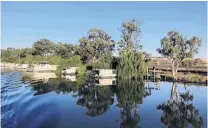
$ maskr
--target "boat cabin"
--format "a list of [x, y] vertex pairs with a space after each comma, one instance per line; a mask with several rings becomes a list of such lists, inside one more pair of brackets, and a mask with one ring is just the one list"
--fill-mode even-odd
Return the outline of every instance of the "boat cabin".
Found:
[[117, 70], [111, 69], [94, 69], [93, 72], [94, 77], [105, 78], [110, 78], [108, 77], [112, 78], [110, 77], [116, 77], [117, 75]]

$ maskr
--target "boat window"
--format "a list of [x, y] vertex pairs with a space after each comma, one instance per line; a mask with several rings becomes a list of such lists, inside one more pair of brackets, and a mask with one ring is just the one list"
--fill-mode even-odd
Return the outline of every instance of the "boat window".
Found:
[[116, 71], [114, 70], [113, 69], [112, 74], [116, 74]]
[[116, 84], [116, 80], [113, 80], [112, 83], [114, 86]]

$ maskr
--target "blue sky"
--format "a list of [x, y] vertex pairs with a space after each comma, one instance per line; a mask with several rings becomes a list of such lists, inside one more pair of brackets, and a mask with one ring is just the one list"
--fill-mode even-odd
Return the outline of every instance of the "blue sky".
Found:
[[118, 29], [123, 21], [129, 20], [134, 18], [142, 22], [141, 29], [142, 30], [141, 41], [144, 47], [144, 50], [150, 53], [154, 56], [159, 56], [155, 49], [160, 47], [160, 40], [165, 36], [168, 31], [173, 30], [180, 32], [186, 37], [197, 36], [203, 39], [203, 44], [199, 51], [199, 54], [195, 57], [207, 57], [207, 52], [206, 25], [207, 21], [206, 16], [206, 2], [141, 2], [136, 2], [2, 2], [2, 39], [1, 44], [2, 48], [13, 47], [17, 48], [32, 47], [33, 43], [41, 38], [47, 38], [54, 42], [63, 42], [77, 44], [80, 38], [87, 35], [87, 31], [92, 28], [99, 28], [111, 35], [113, 40], [118, 41], [120, 40], [121, 34]]

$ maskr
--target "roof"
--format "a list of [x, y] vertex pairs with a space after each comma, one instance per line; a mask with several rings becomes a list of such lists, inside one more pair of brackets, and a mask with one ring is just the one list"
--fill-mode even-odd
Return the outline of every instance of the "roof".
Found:
[[100, 70], [98, 71], [103, 70], [108, 70], [112, 71], [116, 69], [92, 69], [95, 70]]

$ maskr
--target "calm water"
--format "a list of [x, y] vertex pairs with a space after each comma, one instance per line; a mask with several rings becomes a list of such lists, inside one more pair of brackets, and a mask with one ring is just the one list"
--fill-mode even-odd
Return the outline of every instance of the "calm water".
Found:
[[149, 81], [149, 83], [140, 81], [119, 80], [117, 85], [110, 85], [96, 86], [92, 82], [81, 79], [77, 79], [73, 77], [71, 82], [62, 79], [51, 78], [48, 82], [42, 83], [35, 83], [31, 82], [25, 77], [23, 73], [15, 71], [2, 71], [1, 78], [1, 107], [2, 115], [1, 119], [3, 128], [80, 128], [84, 127], [89, 128], [95, 127], [104, 128], [108, 127], [111, 128], [121, 127], [130, 128], [139, 127], [148, 128], [155, 127], [153, 128], [172, 127], [174, 128], [179, 127], [207, 127], [207, 118], [206, 116], [207, 112], [206, 107], [207, 109], [207, 86], [191, 85], [175, 84], [167, 82], [154, 83]]

